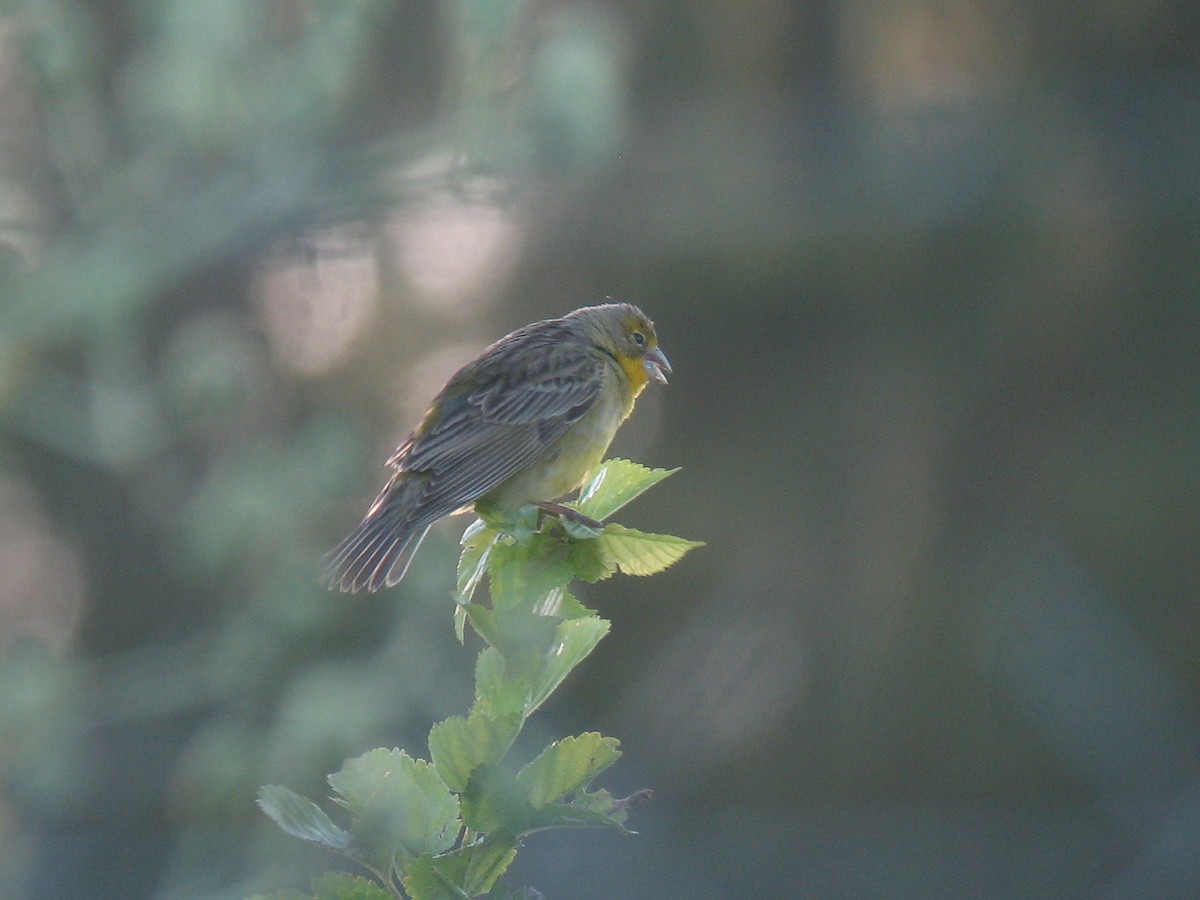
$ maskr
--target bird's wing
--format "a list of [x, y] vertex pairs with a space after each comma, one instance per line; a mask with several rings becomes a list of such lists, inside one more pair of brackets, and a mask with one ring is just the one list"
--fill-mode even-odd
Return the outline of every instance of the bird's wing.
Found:
[[435, 403], [433, 411], [389, 462], [399, 470], [427, 475], [421, 506], [436, 518], [470, 503], [530, 464], [589, 410], [601, 391], [605, 362], [585, 347], [559, 343], [534, 352], [504, 353], [492, 358], [486, 355], [455, 378]]

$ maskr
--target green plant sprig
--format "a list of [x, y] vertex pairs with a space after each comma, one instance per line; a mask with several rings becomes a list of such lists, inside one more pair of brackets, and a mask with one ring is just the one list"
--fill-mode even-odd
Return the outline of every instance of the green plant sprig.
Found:
[[[602, 521], [676, 470], [650, 469], [623, 459], [606, 461], [570, 507], [580, 518], [549, 516], [531, 505], [509, 521], [478, 519], [464, 532], [456, 586], [454, 626], [461, 642], [468, 622], [485, 643], [476, 661], [474, 703], [466, 716], [453, 716], [432, 726], [428, 740], [430, 761], [416, 758], [399, 749], [377, 749], [348, 761], [328, 778], [336, 803], [349, 813], [349, 828], [340, 827], [318, 804], [276, 784], [260, 789], [258, 805], [287, 833], [343, 854], [368, 869], [377, 880], [331, 873], [312, 882], [313, 895], [284, 892], [276, 900], [392, 900], [452, 900], [482, 896], [500, 898], [525, 896], [499, 883], [528, 833], [550, 828], [598, 826], [625, 831], [629, 807], [650, 795], [647, 789], [621, 801], [590, 783], [621, 756], [618, 740], [590, 732], [554, 741], [524, 765], [514, 767], [506, 758], [525, 722], [609, 631], [610, 623], [585, 606], [567, 589], [573, 580], [595, 582], [615, 574], [652, 575], [668, 567], [702, 543], [668, 535], [646, 533]], [[488, 603], [473, 599], [485, 575], [488, 580]]]

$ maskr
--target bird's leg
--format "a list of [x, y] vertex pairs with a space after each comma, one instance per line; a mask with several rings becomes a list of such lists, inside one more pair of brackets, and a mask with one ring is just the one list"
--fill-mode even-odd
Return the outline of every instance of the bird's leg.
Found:
[[564, 520], [602, 532], [604, 524], [582, 513], [577, 510], [558, 503], [547, 501], [538, 501], [533, 504], [543, 511]]

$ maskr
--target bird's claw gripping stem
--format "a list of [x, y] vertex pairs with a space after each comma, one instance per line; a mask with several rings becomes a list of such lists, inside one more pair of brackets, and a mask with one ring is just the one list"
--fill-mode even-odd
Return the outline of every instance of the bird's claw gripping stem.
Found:
[[540, 501], [533, 504], [539, 509], [562, 520], [568, 521], [581, 526], [599, 531], [604, 529], [603, 523], [572, 508], [558, 503], [547, 501]]

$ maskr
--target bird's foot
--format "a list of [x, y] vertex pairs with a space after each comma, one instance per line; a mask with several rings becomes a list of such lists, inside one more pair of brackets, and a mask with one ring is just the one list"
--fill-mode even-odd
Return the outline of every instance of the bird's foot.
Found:
[[557, 518], [562, 522], [567, 533], [573, 537], [595, 537], [605, 529], [603, 523], [572, 508], [561, 504], [548, 501], [541, 501], [533, 504], [544, 512]]

